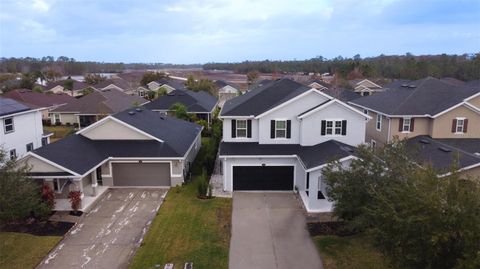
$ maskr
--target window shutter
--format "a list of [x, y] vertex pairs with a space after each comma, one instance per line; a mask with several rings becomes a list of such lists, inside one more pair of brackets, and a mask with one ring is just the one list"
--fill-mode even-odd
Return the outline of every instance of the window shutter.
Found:
[[453, 133], [457, 132], [456, 131], [457, 120], [455, 119], [453, 119], [452, 124], [451, 132]]
[[272, 139], [275, 138], [275, 120], [271, 120], [271, 137]]
[[464, 133], [467, 133], [468, 121], [468, 119], [464, 119], [464, 131], [463, 129]]
[[310, 173], [308, 172], [307, 171], [306, 180], [306, 190], [309, 190], [310, 177]]
[[413, 132], [414, 130], [414, 118], [411, 118], [410, 121], [410, 132]]
[[287, 120], [286, 125], [287, 123], [286, 130], [287, 128], [286, 133], [286, 138], [291, 138], [291, 120]]
[[326, 120], [322, 120], [321, 123], [321, 134], [323, 137], [326, 133]]
[[345, 136], [347, 131], [347, 120], [342, 120], [342, 135]]
[[247, 120], [247, 138], [251, 138], [252, 136], [252, 122], [251, 120]]
[[236, 138], [236, 120], [232, 119], [231, 122], [231, 136], [232, 138]]
[[401, 132], [403, 131], [403, 123], [404, 119], [402, 118], [399, 119], [399, 124], [398, 131]]

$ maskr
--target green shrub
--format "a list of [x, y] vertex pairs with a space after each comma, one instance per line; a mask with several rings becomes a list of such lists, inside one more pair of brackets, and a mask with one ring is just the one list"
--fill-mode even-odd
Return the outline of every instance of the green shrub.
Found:
[[204, 170], [203, 168], [202, 173], [198, 178], [197, 183], [197, 196], [198, 196], [203, 198], [208, 196], [209, 189], [209, 185], [207, 177], [207, 173], [205, 169]]

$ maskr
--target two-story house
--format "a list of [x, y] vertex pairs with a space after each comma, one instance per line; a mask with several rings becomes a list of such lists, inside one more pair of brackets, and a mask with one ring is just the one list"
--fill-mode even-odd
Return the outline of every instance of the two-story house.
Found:
[[28, 152], [41, 147], [43, 145], [48, 144], [48, 136], [44, 135], [42, 123], [42, 115], [39, 109], [33, 109], [25, 104], [9, 98], [0, 97], [0, 146], [10, 158], [20, 158]]
[[355, 92], [362, 96], [368, 96], [378, 92], [382, 92], [384, 89], [379, 85], [367, 79], [357, 79], [353, 80], [350, 80], [349, 83], [353, 88]]
[[[402, 84], [391, 88], [387, 91], [370, 96], [352, 100], [350, 104], [362, 110], [366, 115], [370, 115], [374, 119], [367, 124], [366, 135], [366, 141], [373, 146], [380, 146], [390, 142], [396, 137], [400, 139], [409, 139], [420, 136], [425, 136], [425, 139], [417, 139], [421, 147], [425, 152], [433, 144], [438, 145], [449, 141], [453, 145], [453, 141], [458, 140], [470, 139], [480, 144], [480, 87], [461, 86], [430, 77]], [[460, 149], [450, 148], [449, 151], [445, 150], [440, 154], [431, 152], [423, 154], [425, 158], [434, 163], [439, 168], [448, 168], [452, 163], [452, 159], [447, 153], [461, 152], [467, 154], [471, 154], [474, 158], [476, 152]], [[470, 165], [464, 165], [460, 162], [460, 168], [470, 167]], [[450, 146], [446, 145], [437, 147], [449, 148]]]
[[138, 108], [132, 108], [106, 117], [99, 121], [63, 139], [28, 153], [19, 163], [31, 165], [29, 176], [33, 179], [49, 185], [55, 192], [56, 201], [55, 210], [70, 210], [68, 195], [70, 191], [80, 191], [82, 195], [82, 211], [86, 210], [108, 187], [167, 187], [179, 185], [183, 183], [189, 169], [201, 146], [201, 135], [202, 127], [196, 124], [174, 118], [160, 115], [155, 112]]
[[220, 146], [220, 159], [222, 163], [223, 187], [225, 191], [271, 191], [298, 191], [308, 212], [328, 212], [332, 210], [332, 204], [326, 199], [328, 195], [322, 176], [322, 168], [334, 159], [338, 159], [346, 166], [355, 156], [355, 146], [364, 142], [365, 124], [370, 117], [348, 105], [321, 92], [288, 79], [281, 79], [257, 88], [226, 102], [219, 116], [223, 121], [223, 139]]

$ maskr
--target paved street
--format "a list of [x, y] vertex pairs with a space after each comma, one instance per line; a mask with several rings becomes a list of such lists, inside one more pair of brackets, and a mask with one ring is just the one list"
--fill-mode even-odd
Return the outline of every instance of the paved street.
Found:
[[145, 235], [148, 226], [155, 216], [167, 191], [166, 189], [135, 189], [111, 189], [94, 207], [66, 236], [55, 249], [51, 251], [37, 268], [52, 268], [56, 269], [73, 268], [127, 268], [129, 260]]

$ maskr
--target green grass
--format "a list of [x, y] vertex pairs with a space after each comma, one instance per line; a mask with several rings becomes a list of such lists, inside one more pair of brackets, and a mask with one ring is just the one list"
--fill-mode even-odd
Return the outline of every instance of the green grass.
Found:
[[192, 261], [196, 269], [209, 268], [219, 269], [228, 267], [228, 258], [231, 221], [231, 199], [217, 198], [206, 200], [200, 200], [196, 198], [195, 181], [182, 187], [176, 187], [171, 189], [152, 224], [142, 244], [132, 261], [130, 268], [140, 268], [145, 269], [154, 268], [155, 264], [160, 264], [162, 269], [165, 263], [174, 263], [176, 268], [182, 268], [185, 262]]
[[37, 236], [29, 234], [6, 232], [0, 232], [0, 268], [7, 268], [11, 269], [20, 268], [34, 268], [63, 237], [58, 236]]
[[334, 236], [315, 236], [313, 239], [320, 253], [323, 263], [325, 269], [382, 269], [391, 268], [381, 253], [374, 249], [371, 243], [371, 239], [364, 235], [357, 235], [344, 237]]
[[44, 129], [47, 131], [55, 133], [50, 137], [50, 142], [52, 143], [65, 137], [75, 130], [73, 126], [44, 126]]

